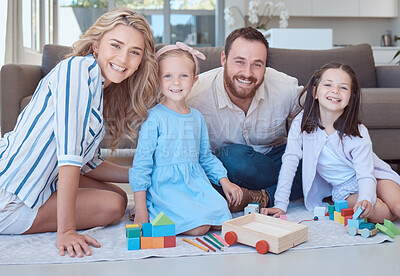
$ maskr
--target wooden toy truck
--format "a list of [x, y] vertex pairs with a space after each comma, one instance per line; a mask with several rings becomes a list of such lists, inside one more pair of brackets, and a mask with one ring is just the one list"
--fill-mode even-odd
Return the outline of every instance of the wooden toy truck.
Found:
[[269, 251], [273, 253], [278, 254], [306, 241], [308, 238], [308, 228], [307, 226], [284, 220], [267, 216], [261, 214], [253, 213], [224, 222], [222, 223], [222, 235], [228, 244], [232, 245], [237, 242], [254, 247], [255, 247], [258, 253], [263, 254], [267, 253]]

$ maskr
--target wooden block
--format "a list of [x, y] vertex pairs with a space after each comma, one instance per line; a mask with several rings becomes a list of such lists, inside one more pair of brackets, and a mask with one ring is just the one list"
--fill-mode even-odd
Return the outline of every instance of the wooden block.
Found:
[[346, 208], [341, 210], [341, 215], [344, 217], [351, 216], [355, 213], [354, 212], [352, 208]]
[[127, 249], [130, 250], [139, 250], [140, 248], [140, 238], [127, 238]]
[[152, 248], [164, 248], [164, 237], [153, 237], [152, 240]]
[[316, 216], [320, 218], [324, 217], [326, 213], [326, 207], [315, 207], [314, 210], [314, 217]]
[[387, 235], [391, 238], [394, 238], [395, 236], [387, 227], [378, 223], [377, 222], [376, 227], [380, 232], [381, 232]]
[[126, 228], [135, 228], [140, 226], [137, 224], [126, 224]]
[[280, 219], [267, 216], [260, 214], [254, 213], [248, 215], [242, 216], [222, 223], [222, 236], [224, 237], [227, 232], [233, 231], [237, 236], [237, 242], [254, 247], [256, 246], [257, 242], [264, 240], [268, 243], [270, 247], [269, 251], [278, 254], [308, 240], [308, 226]]
[[359, 225], [359, 229], [365, 229], [365, 228], [369, 230], [372, 230], [376, 228], [375, 225], [376, 224], [371, 223], [361, 222]]
[[160, 212], [155, 219], [151, 222], [153, 226], [164, 225], [170, 225], [175, 223], [166, 215], [162, 212]]
[[129, 238], [140, 238], [141, 234], [141, 229], [138, 227], [134, 227], [130, 228], [126, 228], [126, 237]]
[[328, 212], [329, 214], [333, 214], [335, 210], [335, 205], [329, 205], [328, 208]]
[[388, 228], [394, 235], [400, 235], [400, 231], [399, 228], [394, 225], [390, 220], [384, 219], [384, 226]]
[[329, 213], [329, 218], [330, 220], [334, 220], [334, 214], [333, 213]]
[[260, 210], [255, 206], [253, 205], [249, 205], [245, 207], [244, 210], [244, 215], [252, 213], [260, 213], [256, 210]]
[[355, 211], [353, 215], [353, 219], [358, 219], [361, 214], [363, 211], [360, 205], [356, 211]]
[[149, 249], [153, 248], [153, 238], [151, 237], [141, 237], [141, 247], [139, 248], [144, 249]]
[[355, 219], [349, 219], [348, 222], [347, 226], [350, 228], [351, 227], [356, 227], [354, 228], [359, 229], [359, 220]]
[[155, 237], [176, 236], [175, 229], [175, 224], [171, 224], [169, 225], [158, 225], [154, 226], [153, 224], [152, 232], [152, 236]]
[[346, 200], [339, 200], [334, 202], [335, 207], [335, 211], [340, 212], [341, 212], [342, 209], [348, 208], [348, 204]]
[[164, 248], [176, 247], [176, 236], [167, 236], [165, 237], [164, 238]]
[[152, 237], [152, 228], [154, 226], [150, 223], [143, 223], [142, 226], [142, 236], [145, 237]]
[[344, 218], [341, 214], [340, 216], [340, 223], [343, 224], [344, 224]]
[[341, 213], [337, 211], [334, 211], [334, 221], [336, 222], [340, 222]]

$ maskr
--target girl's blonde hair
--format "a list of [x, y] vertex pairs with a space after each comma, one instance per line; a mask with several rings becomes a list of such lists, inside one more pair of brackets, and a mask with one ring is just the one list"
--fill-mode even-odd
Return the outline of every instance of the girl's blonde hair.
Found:
[[157, 78], [158, 67], [155, 58], [155, 47], [152, 32], [145, 18], [141, 15], [129, 9], [123, 8], [116, 8], [102, 15], [86, 33], [82, 35], [78, 41], [73, 44], [73, 53], [69, 56], [84, 56], [89, 54], [93, 54], [93, 44], [100, 41], [106, 32], [110, 31], [119, 24], [132, 27], [142, 33], [144, 40], [144, 51], [142, 60], [137, 70], [128, 78], [118, 84], [113, 83], [104, 89], [104, 103], [103, 112], [106, 123], [108, 136], [108, 146], [113, 150], [120, 146], [125, 138], [129, 138], [135, 146], [137, 141], [138, 131], [142, 122], [146, 119], [148, 109], [154, 105], [157, 94], [158, 79]]

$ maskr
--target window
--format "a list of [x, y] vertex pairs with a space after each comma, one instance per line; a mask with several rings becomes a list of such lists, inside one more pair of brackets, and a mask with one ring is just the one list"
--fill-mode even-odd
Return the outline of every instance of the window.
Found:
[[85, 32], [95, 21], [100, 15], [115, 7], [128, 7], [144, 15], [148, 21], [152, 30], [156, 43], [162, 43], [169, 44], [177, 41], [181, 41], [193, 46], [216, 46], [217, 35], [224, 36], [221, 32], [216, 32], [216, 18], [220, 18], [223, 23], [223, 17], [216, 15], [217, 6], [223, 4], [224, 0], [158, 0], [154, 1], [146, 0], [59, 0], [58, 21], [58, 40], [59, 44], [70, 45], [79, 38], [79, 35]]

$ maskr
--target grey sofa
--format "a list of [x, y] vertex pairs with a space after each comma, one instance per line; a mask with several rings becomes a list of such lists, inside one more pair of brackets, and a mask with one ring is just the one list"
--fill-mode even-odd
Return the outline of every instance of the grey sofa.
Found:
[[[356, 72], [361, 84], [363, 101], [362, 106], [362, 120], [369, 129], [375, 152], [383, 159], [393, 163], [400, 163], [400, 66], [375, 66], [371, 48], [367, 43], [353, 46], [326, 50], [295, 50], [271, 48], [268, 53], [267, 65], [297, 78], [300, 84], [305, 85], [312, 74], [320, 66], [331, 61], [341, 61], [352, 65]], [[42, 66], [12, 64], [4, 65], [1, 70], [0, 80], [1, 84], [0, 90], [1, 100], [1, 125], [2, 135], [12, 130], [19, 114], [29, 101], [32, 94], [41, 78], [46, 74], [70, 51], [69, 47], [53, 45], [46, 45], [43, 51]], [[201, 72], [220, 66], [220, 54], [223, 49], [222, 47], [197, 48], [206, 55], [207, 59], [199, 62]]]

